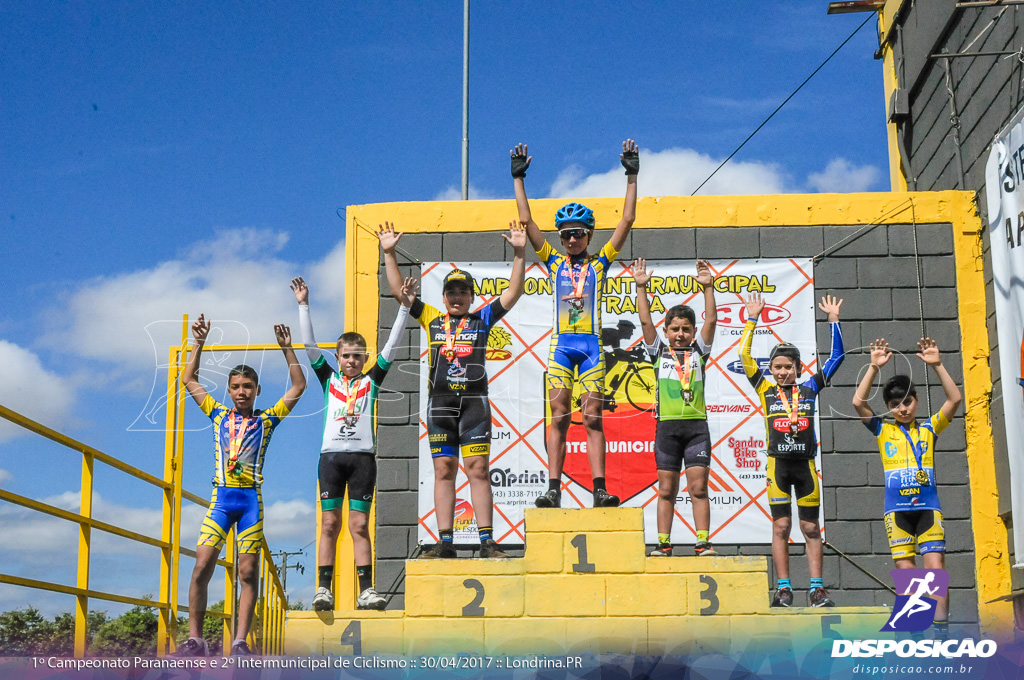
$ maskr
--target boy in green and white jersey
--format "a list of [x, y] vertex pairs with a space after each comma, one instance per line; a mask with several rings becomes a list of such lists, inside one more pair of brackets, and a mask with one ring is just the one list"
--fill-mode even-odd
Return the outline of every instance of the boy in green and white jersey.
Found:
[[681, 472], [684, 466], [693, 513], [696, 541], [694, 548], [697, 555], [717, 555], [710, 542], [710, 503], [707, 492], [712, 449], [705, 402], [704, 369], [709, 357], [717, 323], [717, 309], [714, 294], [714, 276], [707, 261], [698, 259], [696, 280], [703, 287], [705, 319], [698, 334], [695, 311], [687, 305], [675, 305], [667, 311], [664, 323], [664, 340], [659, 338], [652, 317], [646, 286], [652, 277], [643, 258], [634, 261], [632, 268], [637, 290], [637, 308], [648, 353], [655, 365], [658, 378], [655, 454], [658, 476], [658, 501], [657, 506], [658, 546], [648, 554], [653, 557], [672, 556], [671, 528]]
[[318, 588], [313, 600], [314, 609], [320, 611], [334, 610], [334, 598], [331, 590], [337, 541], [342, 525], [342, 509], [346, 487], [349, 495], [349, 525], [360, 591], [356, 604], [358, 609], [384, 609], [387, 601], [373, 588], [372, 567], [372, 547], [367, 526], [376, 482], [376, 459], [375, 420], [377, 399], [380, 387], [392, 363], [418, 284], [414, 279], [406, 279], [399, 300], [401, 304], [387, 342], [370, 370], [363, 372], [368, 356], [365, 338], [360, 333], [346, 332], [338, 338], [336, 352], [338, 371], [331, 368], [322, 352], [316, 345], [308, 305], [309, 290], [300, 276], [292, 281], [291, 286], [299, 305], [300, 333], [313, 369], [322, 387], [325, 401], [324, 431], [318, 469], [320, 501], [322, 514], [318, 554]]

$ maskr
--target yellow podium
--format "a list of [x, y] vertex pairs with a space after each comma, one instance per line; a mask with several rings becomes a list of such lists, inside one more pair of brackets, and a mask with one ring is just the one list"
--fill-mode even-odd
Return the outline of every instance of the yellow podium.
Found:
[[708, 653], [738, 654], [758, 645], [789, 650], [809, 649], [833, 638], [876, 638], [890, 611], [887, 607], [771, 608], [766, 556], [647, 558], [645, 551], [641, 508], [574, 509], [527, 509], [525, 558], [489, 559], [411, 560], [407, 561], [405, 611], [288, 612], [285, 634], [285, 653], [300, 655], [357, 655], [380, 654], [411, 655], [466, 654], [551, 655], [576, 654], [685, 655]]

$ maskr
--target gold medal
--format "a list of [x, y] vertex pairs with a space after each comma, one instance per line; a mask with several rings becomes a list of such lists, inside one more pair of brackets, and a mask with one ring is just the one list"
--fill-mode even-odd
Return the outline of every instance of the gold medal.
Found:
[[915, 478], [918, 484], [922, 486], [930, 486], [930, 481], [928, 473], [922, 469], [918, 469], [915, 475]]

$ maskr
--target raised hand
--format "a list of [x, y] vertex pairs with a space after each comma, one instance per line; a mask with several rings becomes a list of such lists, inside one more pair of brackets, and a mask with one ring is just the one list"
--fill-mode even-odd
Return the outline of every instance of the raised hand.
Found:
[[276, 339], [280, 347], [285, 348], [291, 346], [291, 336], [290, 329], [287, 325], [281, 324], [276, 324], [274, 328]]
[[401, 233], [395, 231], [394, 224], [386, 221], [381, 225], [379, 225], [379, 231], [375, 232], [380, 242], [383, 252], [388, 253], [394, 252], [396, 246], [402, 235]]
[[205, 344], [209, 334], [211, 326], [210, 321], [205, 320], [204, 314], [200, 314], [197, 320], [192, 325], [192, 331], [196, 344], [201, 345]]
[[936, 342], [929, 337], [925, 337], [918, 341], [917, 345], [920, 351], [916, 355], [930, 366], [941, 365], [941, 357], [939, 349]]
[[646, 260], [643, 258], [637, 258], [630, 266], [633, 273], [634, 282], [638, 286], [646, 286], [652, 277], [653, 271], [648, 271], [646, 267]]
[[821, 301], [817, 307], [827, 314], [829, 322], [835, 322], [839, 320], [839, 314], [840, 308], [843, 302], [843, 299], [838, 299], [831, 295], [827, 295], [822, 297]]
[[525, 248], [527, 241], [527, 237], [525, 227], [517, 221], [510, 221], [509, 226], [510, 232], [508, 235], [502, 234], [502, 237], [515, 249]]
[[870, 356], [872, 365], [879, 368], [885, 365], [890, 360], [892, 353], [885, 338], [879, 338], [870, 343]]
[[511, 174], [513, 178], [525, 178], [527, 169], [528, 169], [532, 160], [532, 156], [528, 156], [527, 144], [518, 143], [514, 149], [510, 150], [511, 162]]
[[308, 289], [302, 277], [296, 277], [290, 282], [290, 287], [294, 294], [297, 302], [300, 305], [308, 305], [309, 293]]
[[413, 277], [408, 277], [404, 279], [399, 299], [399, 303], [403, 306], [407, 307], [411, 307], [416, 298], [419, 284], [418, 280]]
[[625, 170], [625, 175], [638, 175], [640, 163], [638, 147], [634, 140], [628, 139], [622, 143], [622, 153], [620, 156], [620, 160]]
[[697, 272], [696, 280], [703, 287], [707, 287], [713, 285], [715, 278], [713, 273], [707, 260], [699, 259], [696, 264]]
[[746, 299], [741, 298], [745, 305], [747, 313], [747, 317], [759, 320], [765, 303], [759, 292], [754, 291], [750, 293], [750, 296]]

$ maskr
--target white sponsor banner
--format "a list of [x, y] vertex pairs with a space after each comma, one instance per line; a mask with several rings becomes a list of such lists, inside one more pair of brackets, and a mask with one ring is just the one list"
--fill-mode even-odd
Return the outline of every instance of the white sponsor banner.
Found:
[[[1024, 437], [1024, 398], [1021, 393], [1024, 382], [1024, 346], [1021, 339], [1024, 322], [1024, 209], [1024, 111], [1022, 109], [997, 137], [992, 146], [986, 166], [985, 182], [993, 278], [1003, 410], [1011, 480], [1010, 485], [1013, 523], [1014, 545], [1024, 547], [1024, 448], [1020, 445]], [[1022, 564], [1018, 552], [1014, 559], [1017, 565]]]
[[[817, 371], [813, 272], [811, 260], [764, 259], [760, 260], [713, 260], [710, 264], [717, 277], [718, 326], [708, 365], [705, 390], [713, 449], [708, 492], [711, 502], [711, 540], [720, 543], [771, 543], [772, 528], [766, 493], [766, 430], [758, 399], [739, 362], [739, 342], [747, 314], [740, 296], [759, 290], [767, 303], [753, 341], [752, 355], [766, 367], [770, 349], [781, 340], [797, 344], [807, 370]], [[492, 413], [491, 481], [494, 498], [494, 537], [502, 544], [524, 543], [524, 512], [549, 487], [545, 446], [545, 375], [553, 318], [551, 289], [545, 268], [537, 262], [527, 268], [526, 293], [491, 331], [487, 365]], [[644, 508], [646, 542], [656, 543], [657, 474], [654, 457], [654, 418], [655, 374], [643, 348], [639, 318], [635, 311], [635, 286], [627, 264], [616, 263], [611, 266], [603, 297], [602, 338], [606, 366], [604, 423], [608, 488], [627, 506]], [[695, 280], [695, 260], [650, 260], [653, 319], [660, 332], [665, 309], [678, 304], [690, 304], [702, 324], [704, 295]], [[442, 278], [455, 266], [472, 272], [478, 288], [473, 310], [488, 304], [507, 287], [512, 263], [423, 263], [421, 298], [442, 310]], [[419, 540], [427, 544], [438, 540], [433, 498], [433, 470], [426, 428], [427, 382], [427, 335], [421, 332], [421, 397], [419, 467]], [[562, 498], [562, 508], [592, 507], [592, 485], [587, 458], [585, 433], [577, 411], [569, 428]], [[478, 541], [468, 481], [461, 467], [456, 482], [455, 543], [473, 544]], [[673, 542], [686, 544], [696, 536], [685, 477], [681, 479], [672, 533]], [[793, 531], [793, 540], [802, 541], [799, 530]]]

